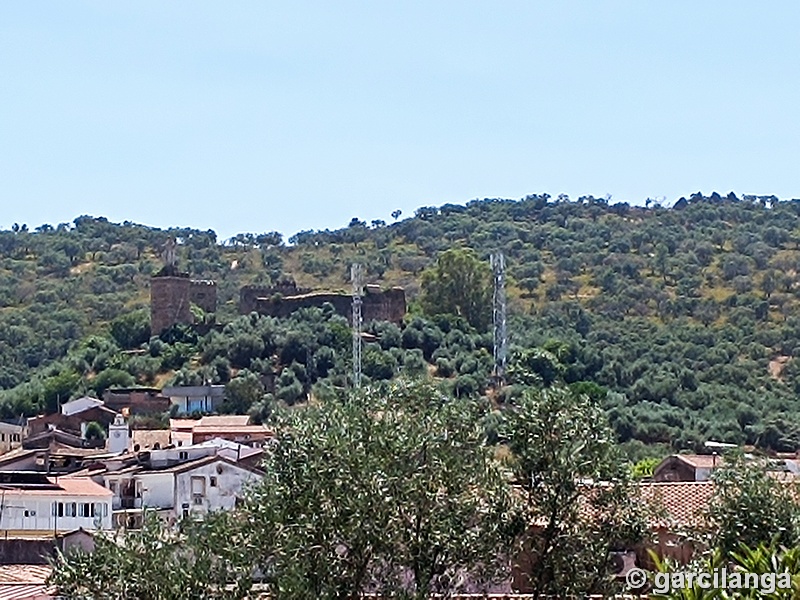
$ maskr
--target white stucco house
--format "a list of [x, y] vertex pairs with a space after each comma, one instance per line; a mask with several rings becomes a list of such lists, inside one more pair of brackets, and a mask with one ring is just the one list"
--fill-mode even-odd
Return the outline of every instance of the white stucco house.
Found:
[[[194, 448], [164, 450], [149, 467], [138, 465], [103, 474], [104, 483], [113, 495], [112, 502], [117, 525], [136, 523], [145, 509], [155, 509], [167, 522], [175, 522], [181, 518], [190, 516], [201, 517], [210, 512], [233, 508], [248, 486], [257, 483], [264, 475], [259, 471], [217, 454], [214, 447], [192, 447]], [[167, 459], [172, 451], [179, 454], [182, 462], [170, 465], [171, 461]], [[200, 455], [190, 457], [190, 453]]]
[[27, 473], [18, 481], [0, 484], [0, 530], [7, 536], [48, 535], [72, 531], [81, 528], [88, 531], [99, 529], [108, 530], [112, 528], [112, 492], [87, 477], [47, 477], [43, 475]]
[[183, 517], [204, 515], [219, 510], [228, 510], [233, 509], [248, 487], [256, 484], [263, 478], [263, 473], [255, 469], [244, 466], [221, 456], [217, 455], [175, 468], [175, 502], [176, 516]]

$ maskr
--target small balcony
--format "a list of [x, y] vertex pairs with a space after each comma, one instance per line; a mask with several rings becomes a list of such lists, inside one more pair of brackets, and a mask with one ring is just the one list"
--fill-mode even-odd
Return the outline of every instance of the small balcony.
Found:
[[113, 504], [112, 502], [112, 507], [116, 509], [128, 509], [141, 508], [142, 504], [141, 498], [127, 497], [123, 497], [119, 499], [115, 498]]

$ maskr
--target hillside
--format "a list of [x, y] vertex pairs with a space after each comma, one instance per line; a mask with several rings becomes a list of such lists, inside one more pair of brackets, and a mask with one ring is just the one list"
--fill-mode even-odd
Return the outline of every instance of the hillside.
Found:
[[[212, 232], [184, 229], [159, 230], [129, 223], [113, 224], [101, 218], [80, 217], [70, 224], [0, 232], [0, 378], [3, 414], [8, 417], [49, 407], [72, 394], [135, 382], [146, 384], [205, 379], [229, 383], [237, 408], [265, 415], [272, 401], [296, 402], [310, 391], [321, 396], [347, 386], [349, 335], [346, 321], [324, 310], [307, 310], [288, 319], [237, 317], [238, 288], [247, 283], [269, 284], [289, 277], [305, 288], [347, 290], [350, 263], [365, 263], [369, 282], [405, 286], [413, 307], [403, 330], [387, 324], [371, 326], [380, 341], [365, 348], [365, 374], [382, 380], [401, 371], [434, 371], [460, 394], [482, 394], [491, 368], [491, 336], [459, 321], [424, 314], [416, 301], [422, 274], [444, 250], [457, 247], [473, 248], [480, 258], [501, 249], [508, 260], [511, 353], [537, 346], [567, 383], [580, 386], [603, 402], [619, 437], [635, 451], [637, 443], [695, 447], [710, 439], [790, 451], [800, 446], [800, 369], [793, 359], [800, 339], [800, 200], [779, 202], [774, 197], [695, 196], [670, 207], [611, 205], [603, 199], [530, 196], [522, 200], [487, 200], [419, 209], [413, 217], [389, 223], [353, 221], [342, 230], [299, 232], [284, 243], [278, 233], [244, 234], [223, 242]], [[160, 268], [159, 251], [170, 235], [178, 238], [180, 267], [198, 278], [216, 279], [220, 288], [216, 321], [225, 327], [204, 336], [182, 330], [152, 341], [146, 328], [149, 276]], [[275, 379], [274, 394], [264, 395], [264, 381]]]

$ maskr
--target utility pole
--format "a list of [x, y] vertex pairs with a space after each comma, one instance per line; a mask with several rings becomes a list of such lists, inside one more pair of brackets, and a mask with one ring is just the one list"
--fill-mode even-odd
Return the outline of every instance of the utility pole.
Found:
[[493, 346], [494, 368], [493, 378], [496, 386], [504, 385], [507, 354], [506, 292], [505, 287], [505, 262], [504, 255], [500, 252], [496, 252], [491, 255], [490, 261], [493, 274]]
[[352, 343], [353, 365], [353, 385], [355, 389], [359, 389], [361, 385], [362, 365], [362, 340], [361, 336], [363, 320], [362, 315], [363, 273], [363, 265], [358, 263], [353, 263], [351, 267], [352, 293], [352, 324], [353, 338]]

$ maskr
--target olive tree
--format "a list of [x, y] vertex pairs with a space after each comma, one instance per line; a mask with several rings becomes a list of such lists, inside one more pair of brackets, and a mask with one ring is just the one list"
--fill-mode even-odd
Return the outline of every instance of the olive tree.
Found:
[[467, 580], [482, 581], [496, 578], [507, 564], [506, 544], [515, 525], [507, 485], [485, 444], [480, 418], [485, 408], [475, 401], [449, 399], [428, 382], [399, 380], [382, 388], [372, 388], [341, 401], [331, 401], [293, 411], [276, 422], [277, 438], [265, 457], [266, 478], [252, 492], [244, 508], [253, 532], [257, 566], [270, 576], [270, 591], [274, 598], [355, 598], [368, 589], [405, 597], [426, 598], [433, 592], [450, 594]]
[[522, 569], [534, 594], [549, 593], [582, 595], [604, 591], [609, 582], [610, 553], [639, 538], [643, 532], [643, 521], [637, 510], [629, 470], [621, 461], [613, 434], [600, 407], [586, 396], [562, 387], [553, 387], [542, 390], [528, 389], [505, 412], [501, 432], [511, 451], [510, 462], [525, 505], [525, 516], [530, 528], [521, 541], [518, 558]]
[[203, 522], [184, 520], [179, 528], [167, 528], [154, 513], [147, 513], [141, 529], [124, 531], [113, 534], [98, 532], [94, 537], [93, 552], [78, 550], [57, 554], [53, 562], [53, 571], [49, 582], [57, 587], [60, 596], [78, 600], [162, 600], [202, 599], [237, 600], [249, 597], [253, 579], [246, 532], [233, 513], [214, 513]]
[[752, 547], [772, 543], [782, 546], [791, 547], [800, 543], [800, 511], [796, 499], [796, 484], [780, 482], [768, 474], [766, 461], [755, 459], [748, 461], [739, 453], [728, 453], [722, 467], [713, 473], [714, 493], [709, 509], [710, 520], [712, 527], [712, 544], [728, 556], [737, 551], [742, 544]]
[[444, 252], [438, 257], [437, 264], [422, 273], [420, 305], [429, 315], [450, 314], [462, 317], [468, 321], [471, 326], [481, 330], [486, 329], [491, 322], [491, 270], [487, 261], [482, 261], [472, 249], [451, 249]]

